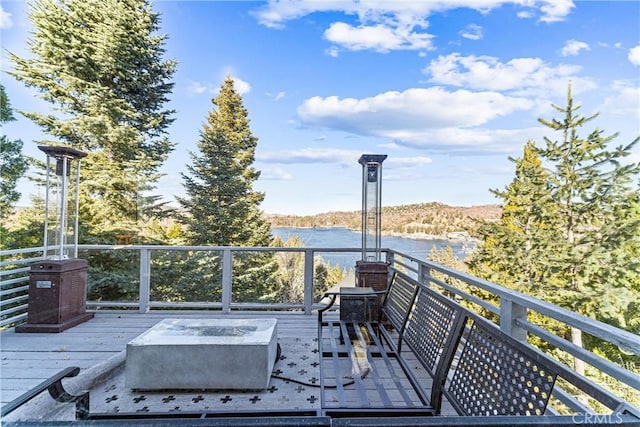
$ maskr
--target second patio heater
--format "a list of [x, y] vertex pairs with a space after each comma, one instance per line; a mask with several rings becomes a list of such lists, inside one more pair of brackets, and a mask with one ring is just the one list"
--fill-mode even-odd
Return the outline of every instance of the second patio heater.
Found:
[[388, 155], [372, 154], [363, 154], [358, 161], [363, 166], [362, 181], [362, 259], [356, 262], [356, 286], [363, 287], [371, 287], [377, 290], [385, 290], [387, 285], [387, 278], [388, 264], [381, 259], [381, 231], [382, 209], [381, 205], [382, 199], [382, 164]]
[[27, 323], [16, 327], [16, 332], [60, 332], [92, 318], [94, 313], [86, 313], [87, 272], [88, 268], [86, 260], [77, 258], [78, 254], [80, 159], [88, 154], [68, 146], [38, 146], [47, 156], [43, 256], [45, 260], [34, 263], [30, 270], [28, 313]]

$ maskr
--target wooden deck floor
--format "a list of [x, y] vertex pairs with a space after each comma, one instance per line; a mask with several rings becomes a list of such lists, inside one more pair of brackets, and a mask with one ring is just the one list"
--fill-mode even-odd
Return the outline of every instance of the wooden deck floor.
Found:
[[127, 343], [164, 318], [278, 318], [278, 336], [284, 338], [300, 338], [304, 341], [310, 341], [317, 338], [317, 320], [315, 315], [305, 315], [301, 313], [277, 313], [235, 312], [231, 314], [224, 314], [217, 312], [191, 311], [165, 311], [142, 314], [135, 312], [115, 312], [99, 311], [93, 319], [63, 332], [55, 334], [35, 333], [17, 333], [12, 329], [0, 333], [0, 353], [1, 357], [0, 374], [1, 401], [4, 405], [63, 369], [72, 366], [77, 366], [83, 371], [123, 352], [126, 348]]

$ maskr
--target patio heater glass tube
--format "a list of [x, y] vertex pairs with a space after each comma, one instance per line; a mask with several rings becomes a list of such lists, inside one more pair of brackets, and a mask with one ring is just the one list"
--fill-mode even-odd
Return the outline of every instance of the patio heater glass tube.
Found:
[[[80, 158], [85, 157], [86, 153], [67, 146], [39, 146], [38, 148], [47, 154], [47, 167], [45, 209], [44, 240], [44, 256], [48, 258], [48, 251], [50, 244], [49, 236], [53, 229], [53, 244], [55, 251], [53, 258], [60, 260], [68, 258], [65, 248], [68, 238], [73, 236], [73, 258], [77, 257], [79, 210]], [[70, 180], [72, 160], [77, 160], [75, 180]], [[75, 194], [75, 203], [71, 204], [67, 201], [70, 194]], [[69, 214], [74, 214], [74, 220], [70, 229]], [[55, 168], [51, 167], [51, 158], [55, 158]], [[55, 170], [56, 179], [52, 180], [50, 175]], [[50, 221], [56, 221], [52, 228]]]
[[363, 166], [362, 183], [362, 261], [381, 261], [381, 220], [382, 170], [382, 162], [386, 159], [387, 155], [362, 155], [358, 162]]

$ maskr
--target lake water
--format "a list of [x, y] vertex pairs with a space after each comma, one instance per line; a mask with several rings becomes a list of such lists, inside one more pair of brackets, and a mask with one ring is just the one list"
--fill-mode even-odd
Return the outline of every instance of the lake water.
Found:
[[[285, 241], [291, 236], [299, 236], [306, 247], [347, 248], [361, 248], [361, 233], [341, 227], [318, 227], [316, 228], [272, 228], [272, 233]], [[441, 249], [447, 246], [451, 246], [455, 256], [460, 259], [465, 258], [466, 251], [470, 249], [468, 245], [460, 242], [443, 239], [416, 239], [382, 235], [382, 248], [390, 248], [407, 254], [422, 260], [426, 260], [432, 248]], [[361, 259], [361, 253], [332, 254], [320, 254], [324, 259], [333, 265], [338, 265], [347, 270], [354, 268], [356, 261]]]

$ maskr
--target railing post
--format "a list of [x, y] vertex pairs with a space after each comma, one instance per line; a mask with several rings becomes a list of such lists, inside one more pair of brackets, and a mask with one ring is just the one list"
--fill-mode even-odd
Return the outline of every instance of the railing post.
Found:
[[230, 248], [226, 248], [223, 250], [222, 265], [223, 263], [222, 272], [222, 309], [223, 313], [229, 313], [231, 304], [232, 296], [232, 254]]
[[387, 262], [389, 266], [393, 267], [395, 258], [395, 253], [391, 251], [387, 251], [386, 254], [386, 262]]
[[314, 251], [310, 249], [305, 249], [304, 274], [304, 310], [305, 314], [311, 314], [311, 312], [313, 301], [313, 289], [314, 267]]
[[[432, 287], [431, 282], [431, 268], [423, 263], [424, 262], [420, 262], [418, 265], [418, 281], [422, 284], [428, 287]], [[427, 277], [426, 279], [424, 278]]]
[[150, 293], [150, 278], [151, 274], [150, 267], [150, 252], [148, 248], [140, 248], [139, 285], [139, 313], [146, 313], [149, 311]]
[[526, 320], [527, 316], [527, 308], [516, 303], [504, 297], [500, 297], [500, 326], [501, 330], [520, 341], [527, 342], [527, 331], [517, 325], [517, 319]]
[[[421, 263], [418, 266], [418, 281], [423, 284], [426, 282], [424, 280], [425, 276], [425, 265]], [[429, 283], [426, 283], [427, 286], [429, 286]], [[427, 272], [429, 272], [429, 269], [427, 269]]]

